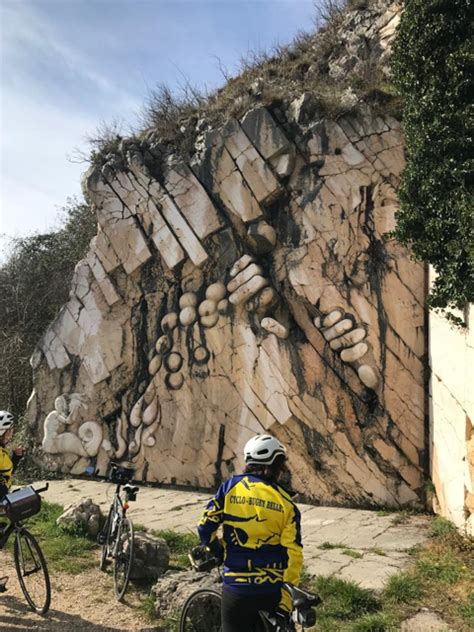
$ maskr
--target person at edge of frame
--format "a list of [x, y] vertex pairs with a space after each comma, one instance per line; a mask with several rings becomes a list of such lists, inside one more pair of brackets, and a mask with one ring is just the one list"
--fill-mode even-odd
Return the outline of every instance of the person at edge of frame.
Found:
[[[11, 454], [6, 447], [13, 438], [14, 430], [14, 415], [7, 411], [0, 411], [0, 501], [7, 495], [12, 484], [13, 473], [18, 463], [23, 455], [23, 449], [20, 447], [15, 448]], [[0, 577], [0, 592], [6, 592], [7, 577]], [[0, 522], [0, 535], [5, 527], [5, 523]]]
[[[288, 492], [277, 482], [286, 460], [286, 448], [274, 437], [263, 434], [251, 438], [244, 447], [245, 467], [244, 473], [233, 477], [221, 484], [215, 496], [208, 504], [198, 525], [198, 533], [202, 545], [214, 555], [223, 559], [222, 632], [248, 632], [259, 629], [259, 611], [263, 609], [287, 620], [291, 610], [291, 597], [282, 587], [283, 581], [299, 585], [303, 561], [300, 520], [300, 513]], [[217, 536], [217, 530], [222, 524], [223, 530], [222, 543]]]

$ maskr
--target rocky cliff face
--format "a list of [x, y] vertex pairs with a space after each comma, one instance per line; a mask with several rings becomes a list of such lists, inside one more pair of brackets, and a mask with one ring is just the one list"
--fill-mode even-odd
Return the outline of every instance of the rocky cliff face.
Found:
[[[138, 479], [210, 487], [242, 467], [241, 446], [254, 434], [266, 431], [279, 437], [288, 447], [291, 485], [309, 499], [352, 504], [412, 504], [421, 502], [425, 453], [424, 334], [425, 275], [422, 267], [409, 261], [406, 251], [383, 237], [393, 226], [397, 203], [396, 191], [403, 164], [403, 141], [399, 122], [360, 103], [335, 120], [322, 115], [311, 93], [304, 93], [290, 102], [256, 108], [216, 129], [199, 130], [191, 161], [182, 160], [151, 131], [140, 139], [127, 139], [86, 173], [83, 188], [96, 207], [99, 231], [86, 258], [76, 268], [70, 299], [45, 335], [32, 359], [36, 387], [29, 404], [29, 418], [51, 467], [78, 473], [91, 466], [104, 473], [109, 459], [132, 462]], [[376, 21], [352, 18], [353, 32], [339, 52], [340, 68], [354, 64], [356, 41], [370, 42], [371, 50], [385, 50], [393, 34], [398, 12], [392, 7], [379, 8]]]

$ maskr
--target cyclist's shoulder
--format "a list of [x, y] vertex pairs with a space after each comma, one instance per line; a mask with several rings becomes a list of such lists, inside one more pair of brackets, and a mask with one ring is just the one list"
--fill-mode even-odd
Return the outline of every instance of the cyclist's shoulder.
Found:
[[292, 491], [286, 488], [282, 485], [277, 483], [273, 483], [273, 487], [280, 495], [285, 502], [287, 504], [297, 510], [297, 507], [295, 502], [293, 499], [295, 495]]
[[219, 489], [220, 493], [226, 494], [230, 492], [235, 486], [239, 484], [244, 477], [246, 475], [240, 474], [233, 476], [229, 479], [221, 484]]
[[11, 457], [9, 451], [5, 448], [2, 446], [0, 446], [0, 459], [3, 461], [11, 461]]

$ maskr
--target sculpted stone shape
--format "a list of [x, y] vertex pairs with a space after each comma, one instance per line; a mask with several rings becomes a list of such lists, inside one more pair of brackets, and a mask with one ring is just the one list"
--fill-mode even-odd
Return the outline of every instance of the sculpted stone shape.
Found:
[[[77, 433], [63, 431], [66, 427], [78, 422], [81, 411], [84, 407], [84, 399], [79, 393], [73, 393], [68, 396], [62, 395], [55, 399], [55, 409], [47, 415], [44, 424], [44, 435], [42, 446], [44, 451], [51, 454], [61, 454], [66, 453], [73, 454], [83, 457], [96, 457], [103, 442], [103, 433], [102, 426], [94, 421], [87, 421], [80, 424]], [[103, 448], [108, 450], [112, 449], [107, 439]]]

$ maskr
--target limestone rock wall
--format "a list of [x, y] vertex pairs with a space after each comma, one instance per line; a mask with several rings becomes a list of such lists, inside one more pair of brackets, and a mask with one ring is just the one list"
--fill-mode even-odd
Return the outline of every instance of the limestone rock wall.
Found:
[[289, 445], [291, 484], [307, 497], [332, 502], [407, 504], [421, 499], [425, 442], [424, 353], [424, 272], [421, 266], [409, 262], [405, 251], [382, 237], [392, 227], [397, 206], [396, 189], [403, 164], [403, 140], [398, 122], [365, 109], [334, 121], [315, 118], [311, 95], [303, 94], [287, 111], [258, 108], [203, 136], [192, 165], [162, 153], [158, 144], [124, 141], [120, 153], [87, 173], [84, 188], [96, 206], [99, 230], [87, 256], [76, 268], [70, 299], [45, 335], [33, 360], [36, 389], [29, 404], [30, 418], [54, 467], [78, 472], [91, 465], [103, 473], [110, 458], [131, 461], [142, 479], [210, 487], [242, 466], [241, 446], [253, 433], [270, 431]]
[[[289, 481], [306, 499], [338, 504], [420, 504], [423, 500], [423, 481], [426, 464], [425, 337], [425, 271], [421, 265], [410, 262], [406, 251], [383, 237], [393, 226], [398, 203], [396, 192], [404, 162], [402, 133], [398, 121], [359, 103], [335, 121], [323, 115], [311, 93], [304, 93], [290, 102], [255, 108], [215, 130], [199, 123], [193, 158], [185, 162], [153, 132], [125, 140], [86, 173], [83, 188], [97, 211], [98, 232], [85, 259], [76, 268], [69, 300], [43, 337], [32, 359], [35, 387], [28, 408], [30, 424], [42, 446], [42, 460], [61, 472], [105, 471], [110, 460], [132, 463], [138, 479], [212, 488], [242, 466], [242, 445], [257, 432], [272, 432], [289, 446]], [[383, 49], [393, 35], [397, 13], [383, 10], [381, 20], [369, 20], [371, 35]], [[340, 60], [352, 65], [356, 43], [364, 38], [353, 33], [343, 44]]]

